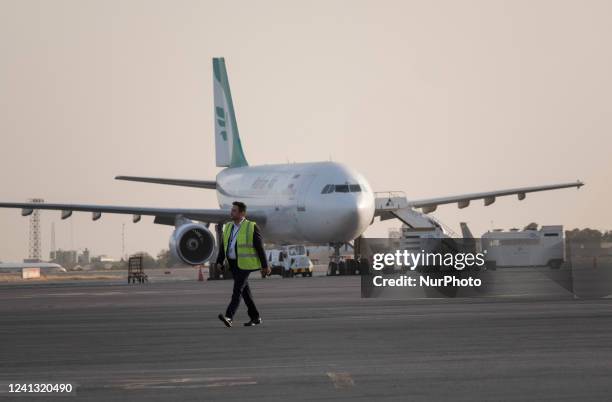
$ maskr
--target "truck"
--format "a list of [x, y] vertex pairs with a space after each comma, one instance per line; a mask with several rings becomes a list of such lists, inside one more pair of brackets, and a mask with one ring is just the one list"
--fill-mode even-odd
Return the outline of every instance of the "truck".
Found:
[[481, 240], [481, 245], [487, 268], [492, 269], [499, 267], [531, 267], [548, 266], [553, 269], [559, 269], [565, 260], [565, 244], [562, 225], [544, 225], [538, 230], [537, 225], [531, 223], [522, 230], [516, 228], [505, 231], [498, 229], [484, 233]]

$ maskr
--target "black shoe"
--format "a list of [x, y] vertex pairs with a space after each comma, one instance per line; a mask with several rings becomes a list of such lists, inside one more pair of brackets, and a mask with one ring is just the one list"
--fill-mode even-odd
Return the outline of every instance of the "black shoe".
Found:
[[262, 319], [260, 318], [258, 318], [254, 320], [253, 319], [248, 322], [243, 324], [245, 326], [253, 326], [258, 325], [262, 323]]
[[222, 314], [219, 314], [218, 317], [227, 327], [232, 327], [232, 319], [227, 317]]

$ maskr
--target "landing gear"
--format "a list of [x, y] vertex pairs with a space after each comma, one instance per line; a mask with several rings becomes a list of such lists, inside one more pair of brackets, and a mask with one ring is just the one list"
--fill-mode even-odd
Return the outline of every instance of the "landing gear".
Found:
[[327, 276], [336, 276], [338, 271], [338, 265], [336, 262], [332, 261], [330, 261], [328, 265]]
[[343, 243], [333, 243], [329, 244], [334, 248], [333, 256], [330, 256], [330, 261], [328, 265], [327, 276], [333, 276], [345, 274], [343, 273], [344, 268], [340, 269], [340, 259], [341, 261], [340, 253], [340, 249]]
[[354, 257], [340, 256], [340, 248], [347, 243], [331, 243], [330, 245], [334, 248], [334, 252], [330, 257], [330, 261], [328, 265], [327, 276], [346, 275], [362, 275], [367, 273], [367, 267], [362, 266], [362, 259], [357, 255]]

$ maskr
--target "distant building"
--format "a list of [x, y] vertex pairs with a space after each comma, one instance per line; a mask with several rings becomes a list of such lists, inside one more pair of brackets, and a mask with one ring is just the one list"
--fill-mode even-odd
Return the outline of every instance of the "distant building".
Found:
[[78, 255], [78, 264], [82, 266], [88, 265], [90, 262], [90, 253], [88, 249], [86, 247], [82, 253]]
[[402, 232], [400, 228], [389, 228], [388, 231], [388, 237], [391, 238], [397, 239], [401, 238]]
[[91, 264], [95, 266], [98, 270], [100, 268], [107, 269], [111, 269], [114, 264], [118, 262], [120, 262], [116, 259], [105, 255], [101, 255], [97, 256], [91, 257]]
[[55, 253], [55, 259], [51, 262], [54, 262], [66, 268], [70, 269], [77, 265], [77, 250], [64, 250], [58, 249]]

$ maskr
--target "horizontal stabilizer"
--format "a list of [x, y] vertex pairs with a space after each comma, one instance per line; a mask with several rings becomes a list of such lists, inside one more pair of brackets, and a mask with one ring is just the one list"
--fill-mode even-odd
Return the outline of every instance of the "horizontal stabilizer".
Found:
[[150, 183], [171, 185], [187, 187], [191, 187], [211, 189], [216, 189], [216, 181], [197, 180], [177, 179], [160, 178], [150, 177], [122, 176], [116, 176], [115, 179], [120, 180], [132, 181]]

